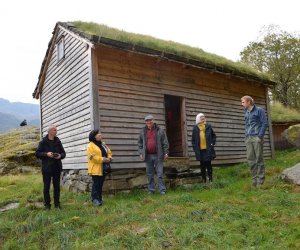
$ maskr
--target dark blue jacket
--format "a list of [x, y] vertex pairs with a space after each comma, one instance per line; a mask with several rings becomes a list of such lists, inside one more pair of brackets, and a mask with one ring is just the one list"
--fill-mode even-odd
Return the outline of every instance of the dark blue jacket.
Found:
[[211, 125], [207, 123], [205, 126], [205, 132], [207, 149], [205, 150], [200, 150], [200, 134], [199, 136], [200, 131], [199, 127], [196, 125], [194, 126], [192, 134], [192, 143], [193, 149], [195, 153], [196, 159], [199, 161], [210, 161], [216, 158], [215, 149], [214, 151], [214, 146], [216, 143], [216, 136], [213, 130]]
[[[66, 154], [61, 142], [58, 137], [54, 137], [54, 141], [52, 142], [48, 139], [48, 135], [46, 135], [39, 144], [37, 149], [36, 152], [36, 157], [42, 160], [42, 171], [45, 172], [60, 172], [62, 169], [62, 164], [61, 160], [62, 159], [66, 158]], [[61, 155], [61, 159], [60, 158], [59, 160], [52, 158], [47, 157], [47, 152], [59, 153]]]
[[268, 122], [265, 113], [264, 109], [261, 108], [254, 105], [251, 111], [246, 110], [245, 108], [245, 137], [252, 136], [257, 136], [261, 138], [263, 138], [265, 133], [265, 131], [268, 126]]

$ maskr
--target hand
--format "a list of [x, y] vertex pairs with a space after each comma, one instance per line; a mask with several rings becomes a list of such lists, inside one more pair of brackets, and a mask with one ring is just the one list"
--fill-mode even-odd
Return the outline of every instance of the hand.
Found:
[[165, 154], [164, 156], [164, 160], [167, 160], [168, 158], [168, 154]]
[[52, 158], [54, 158], [53, 153], [54, 152], [47, 152], [47, 157]]
[[143, 162], [144, 160], [144, 158], [142, 154], [141, 153], [140, 158]]
[[61, 159], [61, 154], [57, 153], [55, 153], [54, 152], [53, 157], [58, 160]]
[[103, 162], [105, 163], [109, 163], [110, 161], [110, 159], [108, 158], [103, 158]]

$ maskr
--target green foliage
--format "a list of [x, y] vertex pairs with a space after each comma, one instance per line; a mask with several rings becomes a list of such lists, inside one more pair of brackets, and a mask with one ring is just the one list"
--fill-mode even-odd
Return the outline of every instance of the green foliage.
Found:
[[264, 31], [263, 38], [254, 42], [250, 42], [248, 46], [241, 52], [241, 62], [247, 65], [249, 65], [262, 72], [268, 73], [276, 83], [275, 87], [272, 91], [273, 98], [286, 106], [294, 107], [299, 110], [300, 108], [300, 34], [293, 34], [280, 30], [275, 26], [268, 26]]
[[223, 57], [203, 51], [202, 49], [185, 45], [171, 41], [167, 41], [160, 39], [155, 38], [150, 36], [132, 33], [120, 30], [103, 25], [91, 22], [75, 21], [71, 23], [80, 31], [90, 35], [96, 35], [100, 37], [104, 37], [136, 45], [144, 46], [144, 47], [158, 50], [164, 52], [170, 53], [187, 58], [192, 59], [199, 60], [199, 61], [214, 65], [217, 67], [225, 68], [229, 70], [233, 73], [248, 74], [260, 78], [264, 80], [269, 80], [269, 76], [243, 64], [229, 60]]
[[296, 110], [290, 108], [284, 107], [281, 103], [277, 102], [274, 102], [271, 106], [271, 114], [272, 122], [300, 122], [300, 112], [299, 112]]
[[276, 153], [276, 158], [266, 161], [267, 177], [265, 185], [260, 188], [252, 189], [248, 165], [244, 164], [226, 167], [219, 167], [214, 169], [215, 181], [212, 185], [197, 184], [192, 187], [169, 191], [165, 197], [158, 194], [150, 196], [145, 192], [139, 191], [107, 197], [102, 207], [95, 207], [91, 205], [89, 194], [77, 194], [63, 190], [61, 196], [63, 209], [46, 211], [26, 206], [29, 201], [39, 201], [42, 194], [42, 175], [10, 176], [0, 177], [0, 184], [1, 192], [0, 203], [4, 203], [12, 199], [18, 200], [22, 205], [17, 209], [0, 213], [0, 242], [3, 249], [164, 249], [166, 245], [171, 245], [170, 249], [300, 249], [300, 224], [299, 220], [300, 202], [300, 187], [285, 183], [280, 180], [280, 174], [283, 169], [292, 166], [300, 161], [300, 151], [288, 150]]

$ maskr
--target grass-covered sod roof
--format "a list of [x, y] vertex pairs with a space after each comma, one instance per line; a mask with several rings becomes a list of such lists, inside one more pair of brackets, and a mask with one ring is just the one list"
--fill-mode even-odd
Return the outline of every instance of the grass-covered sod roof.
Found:
[[193, 47], [175, 42], [155, 38], [151, 36], [143, 35], [124, 31], [109, 27], [108, 26], [91, 22], [74, 21], [69, 23], [59, 23], [69, 27], [74, 26], [77, 31], [93, 36], [102, 37], [130, 44], [144, 47], [171, 54], [185, 58], [202, 62], [210, 68], [215, 68], [217, 71], [229, 73], [233, 75], [239, 76], [256, 80], [260, 80], [269, 84], [273, 84], [272, 83], [268, 75], [260, 72], [248, 66], [238, 62], [234, 62], [218, 55], [206, 52], [199, 48]]

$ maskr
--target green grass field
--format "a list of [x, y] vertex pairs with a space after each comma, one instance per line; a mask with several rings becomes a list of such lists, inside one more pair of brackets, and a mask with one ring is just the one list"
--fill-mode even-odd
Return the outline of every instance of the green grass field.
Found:
[[166, 249], [300, 249], [300, 187], [282, 182], [279, 176], [282, 170], [300, 162], [300, 150], [276, 152], [276, 158], [266, 161], [267, 171], [266, 183], [260, 188], [255, 189], [251, 188], [251, 179], [249, 170], [246, 164], [213, 169], [215, 180], [212, 186], [197, 184], [190, 188], [182, 188], [169, 191], [166, 196], [154, 195], [149, 197], [145, 191], [134, 191], [128, 194], [120, 194], [113, 196], [104, 196], [105, 204], [101, 207], [93, 207], [90, 202], [89, 194], [78, 194], [65, 191], [61, 193], [62, 210], [55, 210], [45, 211], [30, 204], [34, 202], [42, 201], [42, 179], [40, 175], [31, 175], [9, 176], [0, 177], [1, 205], [14, 201], [20, 202], [20, 208], [0, 213], [0, 245], [2, 249]]

